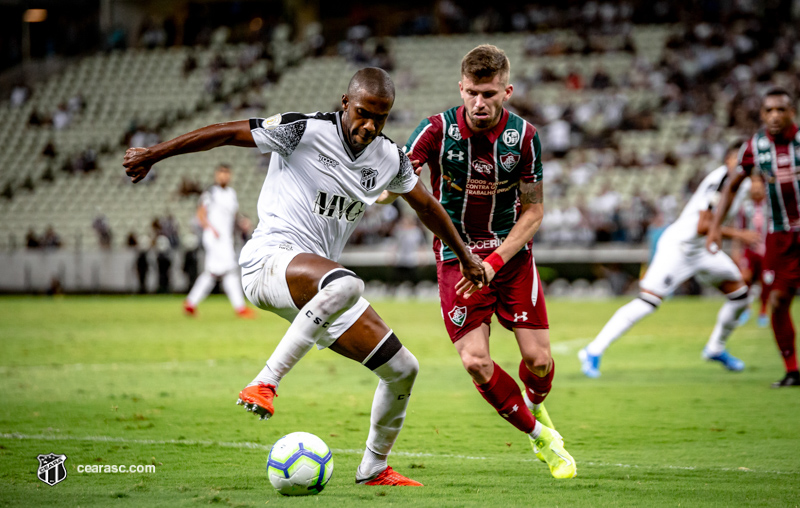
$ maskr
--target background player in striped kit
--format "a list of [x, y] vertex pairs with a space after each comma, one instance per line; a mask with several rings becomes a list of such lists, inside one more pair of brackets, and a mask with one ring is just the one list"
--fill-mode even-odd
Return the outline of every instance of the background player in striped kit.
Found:
[[235, 190], [230, 186], [231, 170], [227, 164], [219, 164], [214, 173], [214, 184], [201, 195], [196, 217], [203, 228], [202, 241], [205, 253], [204, 270], [195, 282], [184, 303], [184, 311], [189, 315], [195, 315], [197, 306], [212, 291], [217, 280], [221, 279], [223, 288], [237, 315], [244, 318], [256, 317], [254, 312], [246, 306], [242, 290], [238, 264], [234, 247], [234, 230], [238, 223], [238, 200]]
[[721, 240], [720, 225], [740, 184], [749, 176], [761, 174], [767, 186], [769, 209], [769, 222], [762, 278], [770, 287], [771, 322], [776, 341], [784, 363], [786, 374], [782, 379], [774, 383], [774, 387], [800, 386], [795, 340], [795, 330], [790, 313], [791, 303], [800, 284], [800, 175], [800, 133], [795, 122], [796, 104], [787, 91], [776, 88], [769, 91], [763, 98], [760, 115], [764, 126], [749, 140], [743, 144], [740, 151], [738, 171], [723, 190], [719, 206], [706, 242], [708, 250], [718, 249]]
[[[504, 52], [495, 46], [481, 44], [462, 59], [460, 88], [463, 105], [422, 120], [404, 148], [415, 165], [429, 165], [434, 196], [442, 203], [463, 239], [472, 251], [482, 258], [490, 286], [466, 299], [476, 288], [459, 273], [458, 263], [451, 251], [439, 239], [434, 240], [441, 307], [446, 329], [477, 389], [502, 417], [529, 436], [537, 457], [546, 462], [555, 478], [570, 478], [576, 475], [576, 463], [565, 449], [560, 434], [555, 430], [543, 403], [552, 386], [554, 365], [550, 350], [549, 329], [543, 292], [530, 247], [543, 216], [541, 145], [535, 127], [503, 107], [514, 91], [509, 81], [510, 63]], [[515, 380], [489, 357], [489, 338], [492, 315], [496, 315], [501, 325], [514, 331], [522, 357], [518, 373], [526, 389], [522, 394]]]
[[[580, 351], [578, 355], [583, 373], [592, 379], [600, 376], [599, 366], [601, 357], [609, 346], [628, 331], [636, 323], [659, 308], [663, 299], [671, 294], [684, 282], [693, 276], [717, 288], [727, 296], [728, 300], [720, 309], [714, 329], [702, 353], [704, 359], [720, 362], [727, 370], [742, 371], [745, 363], [726, 352], [726, 341], [738, 324], [739, 317], [748, 306], [748, 289], [736, 264], [723, 252], [709, 253], [704, 247], [703, 236], [707, 233], [712, 217], [712, 210], [719, 197], [720, 190], [735, 168], [738, 143], [728, 147], [724, 164], [707, 175], [695, 191], [678, 218], [661, 235], [652, 261], [640, 283], [640, 293], [638, 297], [622, 307], [612, 316], [593, 341]], [[752, 231], [724, 227], [725, 237], [738, 238], [749, 244], [757, 242], [757, 234]], [[743, 188], [737, 197], [736, 210], [747, 193]]]

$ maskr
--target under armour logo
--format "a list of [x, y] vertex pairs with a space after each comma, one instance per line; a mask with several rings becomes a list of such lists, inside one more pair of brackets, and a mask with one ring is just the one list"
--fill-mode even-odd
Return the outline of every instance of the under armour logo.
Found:
[[528, 320], [527, 312], [523, 312], [520, 314], [515, 313], [514, 316], [514, 322], [523, 321], [525, 321], [524, 322]]
[[464, 156], [464, 152], [460, 151], [448, 150], [447, 155], [447, 159], [453, 161], [451, 160], [463, 161], [465, 157]]

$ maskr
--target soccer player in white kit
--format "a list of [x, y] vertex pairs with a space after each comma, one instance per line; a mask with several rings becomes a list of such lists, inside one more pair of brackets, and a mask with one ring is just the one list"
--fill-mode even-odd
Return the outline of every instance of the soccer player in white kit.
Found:
[[[738, 143], [728, 148], [724, 164], [707, 175], [696, 190], [676, 221], [664, 231], [658, 242], [653, 260], [640, 283], [641, 292], [638, 297], [618, 310], [592, 342], [578, 353], [583, 373], [592, 379], [600, 376], [599, 365], [601, 357], [607, 348], [640, 320], [658, 309], [663, 299], [692, 276], [719, 289], [727, 296], [728, 300], [719, 311], [716, 324], [702, 354], [706, 360], [719, 361], [727, 370], [740, 371], [744, 368], [744, 362], [728, 353], [725, 342], [737, 325], [739, 317], [748, 306], [748, 289], [737, 266], [728, 255], [721, 251], [713, 253], [706, 250], [704, 237], [712, 219], [712, 212], [724, 183], [737, 164]], [[723, 227], [725, 237], [741, 239], [746, 244], [757, 242], [757, 235], [751, 231]], [[733, 218], [748, 190], [741, 190], [728, 216]]]
[[416, 178], [411, 163], [399, 147], [381, 134], [394, 101], [394, 86], [386, 71], [368, 67], [355, 73], [342, 100], [343, 112], [306, 115], [290, 113], [208, 126], [149, 148], [129, 148], [123, 165], [134, 183], [143, 179], [153, 164], [167, 157], [228, 145], [259, 148], [263, 153], [272, 152], [269, 170], [258, 203], [259, 225], [239, 256], [245, 293], [256, 306], [269, 310], [291, 321], [291, 325], [259, 374], [239, 395], [239, 402], [265, 419], [274, 414], [273, 399], [281, 379], [313, 346], [326, 347], [369, 368], [380, 378], [372, 406], [370, 429], [363, 458], [356, 472], [356, 483], [368, 485], [422, 486], [392, 470], [386, 459], [402, 427], [411, 390], [419, 367], [416, 359], [362, 297], [364, 284], [356, 275], [335, 261], [368, 205], [374, 203], [385, 189], [402, 195], [427, 227], [458, 254], [464, 276], [480, 289], [486, 281], [480, 259], [468, 252], [444, 209]]
[[234, 246], [234, 232], [237, 221], [239, 206], [235, 190], [230, 187], [231, 171], [227, 165], [221, 163], [216, 169], [214, 175], [215, 184], [201, 195], [197, 213], [197, 217], [203, 229], [202, 240], [205, 253], [204, 270], [195, 282], [184, 303], [184, 311], [189, 315], [195, 315], [198, 304], [209, 295], [218, 279], [222, 279], [222, 286], [237, 315], [244, 318], [251, 318], [255, 315], [245, 304]]

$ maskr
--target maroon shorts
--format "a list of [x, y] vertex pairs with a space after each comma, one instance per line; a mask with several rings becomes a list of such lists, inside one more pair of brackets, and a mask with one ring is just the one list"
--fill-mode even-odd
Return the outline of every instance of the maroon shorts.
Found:
[[766, 239], [766, 252], [764, 258], [762, 280], [773, 289], [787, 291], [800, 287], [800, 232], [791, 231], [789, 232], [780, 232], [768, 233]]
[[489, 286], [465, 299], [461, 296], [456, 295], [455, 285], [462, 279], [458, 260], [451, 260], [437, 263], [437, 272], [442, 313], [446, 328], [451, 339], [454, 343], [472, 330], [484, 323], [490, 324], [492, 315], [496, 314], [501, 325], [508, 329], [518, 328], [541, 329], [549, 329], [545, 303], [540, 278], [530, 251], [521, 251], [500, 269]]
[[739, 262], [739, 268], [742, 270], [749, 270], [752, 275], [752, 279], [751, 283], [755, 283], [761, 280], [761, 272], [762, 274], [764, 256], [749, 248], [745, 248]]

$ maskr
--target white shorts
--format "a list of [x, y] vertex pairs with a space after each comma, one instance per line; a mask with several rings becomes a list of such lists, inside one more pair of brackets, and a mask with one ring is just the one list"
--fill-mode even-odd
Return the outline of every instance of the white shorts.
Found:
[[204, 270], [215, 276], [221, 276], [231, 271], [238, 269], [239, 266], [237, 261], [232, 238], [215, 238], [209, 229], [203, 232], [203, 245], [205, 253]]
[[736, 265], [728, 255], [721, 251], [712, 254], [703, 247], [690, 249], [685, 252], [680, 243], [669, 243], [659, 242], [655, 255], [643, 278], [640, 283], [640, 288], [646, 290], [662, 297], [669, 295], [679, 286], [691, 277], [696, 276], [700, 282], [717, 287], [724, 281], [734, 281], [742, 279], [741, 273]]
[[[293, 300], [286, 278], [286, 271], [289, 264], [301, 252], [284, 250], [277, 248], [273, 251], [268, 252], [261, 262], [249, 268], [243, 269], [242, 278], [242, 285], [246, 296], [251, 303], [260, 308], [274, 313], [291, 322], [297, 315], [299, 311]], [[343, 314], [326, 329], [323, 335], [317, 342], [317, 348], [322, 349], [328, 347], [334, 342], [357, 321], [369, 306], [369, 302], [361, 296], [356, 304]]]

